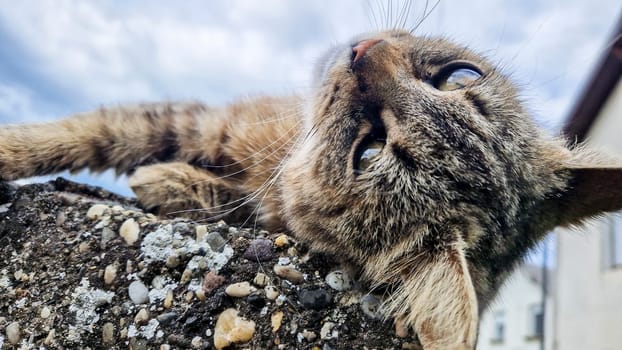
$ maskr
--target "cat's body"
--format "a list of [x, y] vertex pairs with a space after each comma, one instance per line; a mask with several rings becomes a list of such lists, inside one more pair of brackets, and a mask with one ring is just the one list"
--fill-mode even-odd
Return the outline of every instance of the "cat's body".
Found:
[[622, 205], [620, 191], [592, 193], [595, 188], [619, 183], [618, 169], [608, 169], [565, 147], [561, 141], [543, 136], [519, 103], [513, 85], [483, 58], [444, 40], [417, 38], [399, 30], [366, 35], [332, 50], [317, 67], [314, 95], [310, 97], [262, 98], [215, 109], [198, 104], [159, 105], [106, 109], [45, 125], [17, 126], [0, 129], [0, 177], [6, 180], [64, 170], [116, 168], [119, 173], [130, 173], [130, 184], [145, 208], [163, 213], [199, 208], [184, 214], [245, 218], [256, 212], [265, 225], [285, 227], [314, 248], [337, 255], [361, 269], [362, 276], [373, 285], [389, 286], [392, 292], [384, 311], [414, 327], [425, 349], [472, 349], [476, 342], [478, 315], [485, 309], [506, 277], [526, 253], [554, 226], [571, 224], [601, 212], [619, 209]]

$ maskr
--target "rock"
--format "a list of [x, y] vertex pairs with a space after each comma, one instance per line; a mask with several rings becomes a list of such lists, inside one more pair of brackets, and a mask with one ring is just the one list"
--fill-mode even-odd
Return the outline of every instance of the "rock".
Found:
[[104, 345], [108, 345], [113, 343], [114, 341], [114, 325], [110, 322], [106, 322], [102, 327], [102, 342]]
[[210, 271], [204, 275], [203, 288], [206, 293], [210, 293], [211, 292], [222, 285], [225, 281], [225, 278], [212, 271]]
[[202, 337], [196, 336], [191, 340], [191, 344], [192, 348], [196, 349], [200, 349], [203, 348], [204, 344]]
[[257, 309], [261, 308], [266, 305], [265, 304], [265, 300], [260, 294], [256, 293], [251, 293], [247, 298], [247, 300], [248, 304]]
[[207, 233], [207, 226], [205, 225], [197, 225], [195, 229], [195, 237], [196, 241], [201, 241]]
[[316, 333], [312, 331], [304, 330], [303, 330], [301, 334], [306, 340], [310, 342], [314, 341], [317, 337]]
[[21, 331], [20, 324], [17, 322], [13, 322], [6, 326], [5, 331], [6, 336], [9, 343], [13, 345], [17, 345], [20, 342], [21, 338]]
[[178, 314], [174, 312], [167, 312], [157, 316], [157, 318], [156, 318], [161, 324], [166, 325], [172, 324], [178, 317]]
[[335, 325], [333, 322], [328, 322], [327, 320], [322, 326], [320, 332], [320, 338], [324, 340], [331, 339], [333, 338], [332, 329], [333, 329]]
[[173, 299], [173, 292], [172, 290], [168, 290], [166, 293], [166, 295], [163, 302], [163, 307], [167, 309], [171, 308], [172, 307]]
[[283, 278], [293, 283], [298, 284], [304, 281], [304, 276], [301, 272], [291, 265], [287, 266], [275, 265], [273, 270], [278, 276]]
[[214, 345], [216, 349], [223, 349], [231, 344], [248, 342], [251, 339], [255, 331], [255, 322], [246, 320], [238, 316], [238, 311], [234, 309], [230, 308], [223, 311], [218, 317], [214, 331]]
[[149, 291], [147, 287], [140, 281], [133, 281], [129, 286], [128, 290], [129, 296], [133, 303], [137, 305], [144, 304], [149, 302]]
[[113, 283], [116, 277], [117, 273], [117, 265], [115, 264], [109, 264], [111, 265], [107, 265], [104, 271], [104, 284], [109, 285]]
[[290, 240], [288, 236], [284, 234], [280, 234], [275, 240], [275, 245], [280, 248], [286, 247], [290, 244]]
[[45, 306], [41, 309], [40, 316], [41, 318], [46, 319], [51, 315], [51, 313], [50, 309], [46, 306]]
[[245, 258], [252, 261], [268, 261], [274, 258], [273, 243], [268, 239], [262, 238], [258, 238], [251, 241], [248, 247], [243, 256]]
[[104, 227], [102, 230], [101, 237], [101, 243], [102, 249], [104, 249], [106, 244], [107, 243], [116, 237], [117, 235], [113, 230], [108, 227]]
[[91, 206], [87, 212], [86, 217], [92, 220], [95, 220], [101, 218], [104, 214], [104, 212], [110, 208], [106, 205], [102, 204], [96, 204], [92, 206]]
[[332, 295], [324, 289], [319, 287], [311, 289], [303, 289], [299, 291], [298, 296], [299, 301], [305, 308], [315, 310], [321, 310], [327, 307], [332, 304]]
[[279, 329], [281, 326], [283, 318], [284, 315], [282, 311], [278, 311], [274, 313], [273, 313], [271, 317], [271, 319], [272, 333], [276, 333]]
[[205, 240], [209, 245], [212, 250], [218, 252], [222, 252], [226, 244], [226, 240], [217, 232], [210, 232], [205, 238]]
[[149, 312], [147, 309], [143, 308], [136, 314], [134, 318], [134, 322], [138, 325], [142, 325], [147, 323], [149, 321], [150, 317]]
[[232, 284], [228, 286], [225, 290], [225, 293], [230, 296], [235, 297], [245, 297], [249, 295], [253, 292], [256, 291], [256, 288], [252, 287], [249, 282], [244, 281], [246, 282], [241, 282]]
[[132, 218], [130, 218], [123, 222], [119, 230], [119, 234], [125, 241], [128, 245], [132, 245], [138, 240], [140, 233], [140, 228], [137, 222]]
[[361, 299], [360, 305], [364, 314], [373, 319], [381, 319], [382, 315], [379, 312], [380, 305], [381, 303], [379, 299], [372, 295], [368, 294]]
[[395, 331], [396, 335], [400, 338], [404, 338], [408, 337], [409, 333], [409, 328], [403, 318], [399, 318], [395, 320]]
[[337, 270], [328, 274], [325, 279], [326, 283], [333, 289], [337, 291], [344, 291], [352, 289], [352, 281], [349, 275], [345, 271]]
[[264, 288], [264, 291], [267, 299], [271, 300], [275, 300], [279, 295], [279, 292], [276, 287], [272, 285], [269, 285]]
[[267, 275], [263, 273], [259, 272], [260, 273], [257, 273], [253, 280], [253, 283], [258, 286], [261, 287], [262, 287], [266, 286], [269, 281], [269, 279]]

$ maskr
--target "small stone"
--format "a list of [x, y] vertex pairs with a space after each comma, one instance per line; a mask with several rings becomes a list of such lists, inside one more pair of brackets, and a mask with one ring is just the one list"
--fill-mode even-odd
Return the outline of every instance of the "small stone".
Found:
[[247, 298], [247, 302], [253, 307], [258, 309], [263, 307], [264, 305], [265, 307], [265, 300], [260, 294], [256, 293], [251, 293]]
[[108, 208], [108, 206], [103, 204], [95, 204], [89, 208], [86, 214], [86, 217], [92, 220], [95, 220], [102, 217], [104, 213]]
[[331, 339], [333, 338], [332, 331], [335, 325], [333, 322], [325, 322], [322, 326], [320, 332], [320, 338], [324, 340]]
[[373, 295], [367, 294], [361, 300], [361, 308], [364, 314], [373, 319], [379, 319], [383, 317], [379, 312], [380, 304], [380, 300]]
[[20, 269], [20, 270], [15, 271], [13, 275], [16, 281], [21, 281], [22, 278], [24, 274], [23, 270]]
[[173, 303], [173, 291], [169, 289], [167, 292], [163, 302], [163, 307], [167, 309], [171, 308]]
[[399, 318], [395, 320], [395, 332], [397, 336], [401, 338], [405, 338], [408, 337], [409, 333], [409, 328], [403, 318]]
[[205, 301], [206, 299], [206, 295], [204, 289], [200, 288], [202, 289], [199, 289], [195, 290], [195, 294], [198, 300], [199, 299], [201, 301]]
[[116, 277], [117, 273], [117, 265], [115, 264], [110, 264], [105, 268], [104, 273], [104, 284], [109, 285], [113, 283]]
[[209, 293], [221, 286], [225, 281], [225, 278], [212, 271], [208, 271], [204, 276], [203, 287], [206, 293]]
[[40, 313], [40, 317], [44, 319], [47, 319], [51, 314], [51, 310], [46, 306], [45, 306], [41, 309]]
[[191, 344], [192, 348], [196, 349], [200, 349], [203, 348], [203, 340], [201, 337], [197, 336], [196, 336], [191, 340]]
[[212, 330], [208, 328], [209, 329], [206, 329], [205, 333], [206, 337], [211, 337], [212, 335]]
[[149, 312], [147, 309], [143, 308], [135, 315], [134, 322], [138, 325], [142, 325], [147, 324], [150, 318]]
[[216, 252], [222, 252], [226, 244], [226, 242], [220, 234], [221, 233], [215, 232], [210, 232], [205, 238], [205, 240], [209, 245], [212, 250]]
[[291, 263], [291, 259], [288, 257], [279, 257], [278, 260], [278, 265], [289, 265]]
[[269, 285], [264, 288], [264, 291], [267, 299], [271, 300], [275, 300], [279, 295], [279, 292], [276, 287], [272, 285]]
[[180, 281], [181, 284], [185, 284], [191, 280], [193, 274], [192, 270], [188, 269], [185, 269], [182, 273], [180, 280]]
[[101, 237], [101, 244], [102, 248], [105, 248], [105, 245], [110, 241], [116, 237], [117, 235], [113, 230], [108, 227], [104, 227], [102, 230]]
[[281, 294], [279, 294], [275, 301], [276, 305], [281, 306], [284, 304], [287, 299], [287, 297], [285, 295]]
[[46, 337], [43, 342], [44, 344], [50, 346], [54, 342], [55, 334], [55, 330], [53, 329], [51, 329], [48, 333]]
[[299, 290], [298, 297], [300, 302], [305, 308], [315, 310], [321, 310], [329, 306], [332, 302], [332, 295], [324, 289], [316, 287], [315, 288], [311, 287], [313, 288]]
[[87, 242], [83, 242], [79, 244], [78, 248], [78, 252], [80, 253], [84, 253], [88, 252], [88, 251], [90, 247], [88, 243]]
[[119, 230], [119, 235], [124, 238], [125, 242], [129, 245], [132, 245], [138, 240], [140, 232], [140, 228], [137, 222], [132, 218], [125, 221], [121, 226]]
[[189, 291], [184, 294], [184, 300], [188, 303], [190, 303], [193, 299], [195, 295], [196, 294], [192, 291]]
[[63, 225], [66, 221], [66, 215], [64, 211], [60, 211], [57, 213], [56, 220], [56, 226], [59, 227], [63, 226]]
[[225, 289], [225, 293], [230, 296], [235, 297], [245, 297], [249, 295], [253, 292], [256, 291], [256, 288], [252, 287], [249, 282], [244, 281], [244, 282], [235, 283], [230, 285]]
[[304, 330], [303, 330], [301, 334], [306, 340], [310, 342], [314, 341], [317, 337], [316, 333], [312, 331]]
[[325, 279], [326, 283], [333, 289], [337, 291], [344, 291], [348, 290], [352, 288], [352, 281], [349, 275], [345, 271], [337, 270], [328, 274]]
[[148, 295], [149, 291], [147, 287], [140, 281], [133, 281], [129, 286], [128, 290], [129, 296], [133, 303], [137, 305], [146, 303], [150, 300]]
[[218, 317], [214, 331], [214, 345], [216, 349], [223, 349], [228, 346], [235, 343], [243, 343], [251, 340], [255, 330], [255, 323], [244, 319], [238, 316], [238, 311], [232, 308], [230, 308], [223, 311]]
[[173, 312], [166, 312], [168, 313], [164, 313], [157, 316], [157, 320], [162, 324], [165, 325], [169, 325], [171, 324], [177, 319], [178, 315], [177, 313]]
[[166, 266], [170, 268], [175, 268], [179, 265], [181, 261], [179, 256], [177, 254], [173, 254], [169, 256], [168, 256], [166, 260]]
[[20, 326], [18, 322], [11, 322], [5, 329], [5, 333], [10, 344], [14, 345], [18, 344], [21, 339], [21, 331]]
[[404, 342], [402, 345], [402, 349], [407, 350], [420, 350], [423, 348], [418, 344], [414, 343]]
[[280, 248], [287, 247], [290, 243], [289, 237], [287, 235], [283, 234], [280, 234], [275, 240], [275, 245]]
[[257, 273], [253, 280], [253, 283], [258, 286], [260, 287], [264, 287], [269, 281], [269, 279], [267, 275], [263, 273], [259, 272], [260, 273]]
[[248, 247], [243, 256], [245, 258], [252, 261], [266, 261], [270, 260], [274, 257], [273, 244], [271, 240], [263, 238], [258, 238], [251, 241]]
[[278, 311], [274, 313], [273, 313], [271, 317], [271, 319], [272, 333], [276, 333], [279, 329], [281, 326], [284, 314], [282, 311]]
[[172, 347], [168, 344], [162, 344], [161, 346], [160, 344], [159, 350], [170, 350], [171, 348]]
[[304, 281], [304, 277], [302, 273], [294, 267], [290, 265], [288, 266], [275, 265], [273, 269], [278, 276], [296, 284], [300, 283]]
[[103, 344], [108, 345], [112, 344], [114, 341], [114, 326], [112, 323], [108, 322], [103, 325], [102, 330], [102, 340]]
[[196, 236], [196, 241], [202, 241], [205, 236], [207, 233], [207, 226], [205, 225], [197, 225], [195, 229]]

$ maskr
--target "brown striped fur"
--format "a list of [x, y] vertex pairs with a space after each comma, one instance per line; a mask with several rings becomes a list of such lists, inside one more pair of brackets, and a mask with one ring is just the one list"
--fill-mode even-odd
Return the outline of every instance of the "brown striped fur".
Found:
[[[104, 109], [45, 124], [8, 126], [0, 129], [0, 176], [5, 180], [83, 168], [98, 171], [109, 168], [130, 175], [130, 184], [141, 203], [148, 209], [163, 214], [172, 212], [240, 220], [257, 213], [266, 226], [283, 226], [318, 250], [336, 254], [360, 269], [362, 277], [374, 287], [388, 287], [391, 291], [383, 310], [414, 328], [426, 350], [475, 348], [478, 318], [514, 267], [554, 226], [575, 224], [588, 217], [622, 208], [621, 173], [615, 162], [604, 161], [584, 150], [568, 148], [561, 140], [545, 136], [526, 113], [511, 82], [484, 58], [443, 39], [418, 38], [400, 30], [367, 34], [334, 49], [317, 65], [314, 94], [305, 97], [261, 98], [238, 102], [223, 108], [210, 108], [198, 103], [145, 105]], [[430, 81], [440, 70], [455, 62], [469, 62], [483, 73], [481, 79], [454, 91], [438, 91]], [[379, 158], [364, 173], [355, 172], [357, 145], [379, 127], [387, 136]], [[354, 63], [352, 48], [361, 39], [381, 39]]]

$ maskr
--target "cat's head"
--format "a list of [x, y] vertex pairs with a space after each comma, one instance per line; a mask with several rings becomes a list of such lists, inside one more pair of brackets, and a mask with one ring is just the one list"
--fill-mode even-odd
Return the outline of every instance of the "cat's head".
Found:
[[[404, 317], [417, 331], [421, 340], [433, 345], [430, 339], [458, 338], [469, 347], [475, 340], [478, 296], [490, 296], [497, 277], [511, 268], [546, 231], [556, 225], [577, 222], [580, 218], [622, 206], [622, 190], [603, 199], [589, 193], [599, 175], [583, 163], [587, 158], [566, 148], [561, 141], [544, 137], [523, 107], [512, 82], [482, 56], [446, 40], [416, 37], [402, 30], [363, 35], [327, 53], [315, 69], [314, 93], [309, 99], [301, 140], [285, 164], [282, 183], [285, 219], [292, 231], [316, 248], [337, 254], [361, 267], [364, 275], [374, 283], [400, 283], [386, 308], [391, 314]], [[504, 258], [502, 267], [488, 268]], [[450, 343], [438, 343], [440, 348], [452, 348]]]

